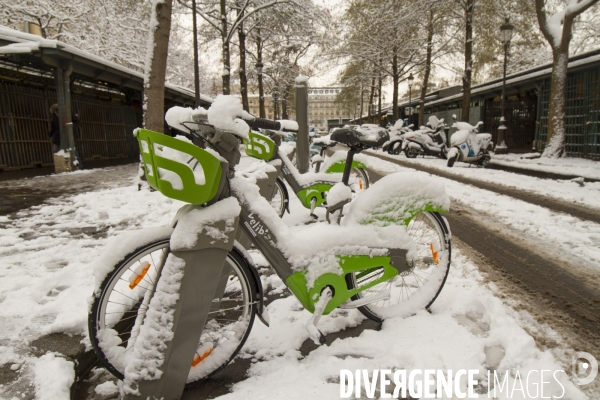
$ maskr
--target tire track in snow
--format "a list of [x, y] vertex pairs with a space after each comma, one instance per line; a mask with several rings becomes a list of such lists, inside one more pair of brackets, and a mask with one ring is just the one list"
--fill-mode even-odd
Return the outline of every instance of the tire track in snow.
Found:
[[508, 187], [500, 184], [487, 182], [445, 172], [438, 169], [389, 157], [371, 152], [367, 155], [374, 157], [408, 168], [425, 172], [434, 175], [453, 180], [460, 183], [471, 185], [478, 188], [509, 196], [529, 203], [550, 209], [554, 211], [566, 213], [581, 219], [591, 221], [596, 223], [600, 223], [600, 214], [597, 210], [555, 199], [520, 189]]

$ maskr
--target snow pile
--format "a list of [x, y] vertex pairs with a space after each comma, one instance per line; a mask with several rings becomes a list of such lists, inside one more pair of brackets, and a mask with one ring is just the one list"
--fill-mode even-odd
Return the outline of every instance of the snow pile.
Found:
[[[209, 207], [201, 207], [189, 204], [183, 207], [179, 210], [175, 218], [177, 226], [171, 237], [170, 246], [173, 251], [191, 249], [196, 245], [198, 237], [203, 234], [210, 236], [213, 240], [211, 243], [218, 241], [228, 242], [228, 237], [227, 233], [236, 229], [235, 222], [235, 218], [239, 216], [241, 209], [236, 199], [232, 197], [230, 197], [213, 204]], [[222, 220], [225, 220], [225, 229], [223, 232], [212, 225]]]
[[4, 46], [0, 47], [0, 54], [27, 54], [39, 51], [40, 43], [38, 42], [22, 42], [20, 43], [14, 43]]
[[298, 123], [296, 121], [290, 120], [277, 120], [277, 122], [279, 122], [281, 126], [281, 130], [287, 130], [297, 132], [299, 129]]
[[48, 353], [37, 360], [34, 367], [35, 378], [36, 400], [70, 400], [70, 389], [75, 379], [74, 363], [52, 353]]
[[331, 135], [326, 135], [324, 136], [318, 137], [314, 139], [313, 139], [312, 143], [315, 144], [321, 144], [328, 145], [337, 143], [336, 141], [332, 141], [331, 139]]
[[[474, 265], [458, 252], [456, 254], [450, 274], [443, 290], [431, 309], [432, 313], [422, 311], [407, 318], [393, 318], [385, 321], [379, 331], [365, 329], [359, 336], [337, 339], [303, 356], [299, 350], [309, 336], [304, 326], [311, 315], [292, 297], [275, 300], [268, 307], [271, 318], [270, 328], [256, 323], [242, 351], [255, 360], [248, 372], [248, 378], [232, 386], [232, 392], [219, 398], [225, 400], [239, 400], [249, 398], [284, 398], [294, 400], [340, 398], [340, 370], [369, 370], [371, 374], [374, 369], [405, 369], [408, 376], [412, 370], [439, 369], [444, 370], [477, 369], [481, 388], [487, 391], [487, 371], [496, 371], [501, 380], [506, 372], [511, 373], [509, 386], [512, 391], [515, 371], [520, 371], [524, 389], [539, 396], [540, 370], [567, 370], [557, 362], [549, 351], [538, 345], [522, 326], [530, 327], [531, 322], [506, 305], [484, 284], [485, 280]], [[365, 319], [357, 310], [336, 310], [329, 315], [321, 317], [318, 328], [327, 334], [356, 326]], [[568, 379], [566, 374], [558, 372], [556, 376], [565, 389], [563, 398], [582, 400], [586, 397]], [[546, 372], [544, 388], [544, 396], [559, 398], [564, 389]], [[514, 397], [499, 395], [498, 399], [517, 398], [522, 394], [518, 381]], [[525, 378], [528, 371], [539, 370], [532, 373], [528, 383]], [[482, 393], [478, 398], [488, 398], [488, 393]], [[381, 398], [378, 388], [375, 398]], [[462, 382], [461, 390], [466, 388]]]
[[384, 177], [371, 186], [353, 201], [350, 205], [344, 223], [367, 224], [375, 224], [381, 226], [385, 226], [403, 221], [411, 217], [416, 211], [424, 209], [427, 205], [437, 209], [449, 210], [450, 200], [446, 194], [443, 182], [423, 173], [413, 173], [405, 172], [391, 174]]
[[352, 196], [352, 192], [350, 187], [341, 182], [339, 182], [332, 187], [327, 194], [327, 202], [328, 206], [332, 206], [347, 200], [351, 200]]
[[386, 129], [378, 125], [374, 124], [364, 124], [360, 126], [353, 129], [362, 136], [362, 140], [371, 142], [375, 143], [379, 142], [383, 138], [385, 138], [389, 136]]
[[257, 180], [268, 179], [268, 173], [273, 173], [277, 172], [275, 165], [280, 165], [282, 160], [274, 160], [267, 163], [261, 160], [259, 160], [246, 156], [241, 159], [252, 160], [248, 163], [238, 164], [236, 167], [236, 176], [241, 176], [253, 183], [257, 183]]
[[184, 273], [185, 261], [170, 253], [163, 268], [162, 274], [150, 303], [138, 336], [133, 346], [133, 351], [125, 369], [125, 375], [123, 391], [130, 394], [139, 394], [136, 383], [142, 380], [158, 380], [162, 375], [160, 368], [164, 362], [164, 352], [167, 347], [167, 343], [173, 339], [174, 308], [179, 297], [179, 291]]
[[303, 85], [307, 84], [309, 77], [302, 75], [298, 75], [295, 79], [295, 80], [296, 85], [305, 84]]
[[239, 118], [252, 119], [255, 117], [243, 110], [242, 104], [238, 98], [228, 95], [218, 95], [207, 112], [209, 123], [217, 128], [234, 132], [238, 135], [248, 140], [248, 133], [250, 129], [247, 123]]
[[180, 123], [187, 122], [194, 122], [192, 115], [197, 112], [206, 111], [201, 107], [199, 107], [195, 110], [189, 107], [174, 106], [167, 110], [165, 116], [165, 120], [170, 127], [177, 129], [183, 132], [187, 132], [190, 130], [185, 126]]
[[[301, 187], [307, 187], [320, 182], [330, 183], [334, 183], [341, 182], [342, 178], [342, 173], [330, 173], [320, 172], [316, 173], [312, 172], [308, 172], [303, 174], [300, 174], [297, 169], [288, 158], [286, 153], [280, 148], [278, 152], [280, 158], [283, 162], [285, 168], [290, 172]], [[326, 168], [322, 168], [323, 171], [326, 171]]]
[[[382, 226], [354, 224], [350, 221], [343, 226], [324, 224], [317, 224], [304, 228], [300, 234], [291, 231], [288, 227], [279, 217], [268, 201], [259, 194], [258, 187], [242, 178], [238, 177], [231, 180], [231, 189], [240, 202], [250, 209], [252, 213], [260, 215], [265, 225], [261, 229], [265, 235], [269, 235], [296, 271], [306, 270], [308, 287], [312, 287], [315, 279], [327, 272], [338, 274], [342, 272], [336, 256], [343, 255], [359, 255], [380, 256], [387, 255], [387, 248], [402, 248], [408, 251], [407, 258], [413, 258], [415, 254], [414, 245], [407, 233], [404, 225], [394, 225]], [[255, 226], [251, 220], [249, 226]]]

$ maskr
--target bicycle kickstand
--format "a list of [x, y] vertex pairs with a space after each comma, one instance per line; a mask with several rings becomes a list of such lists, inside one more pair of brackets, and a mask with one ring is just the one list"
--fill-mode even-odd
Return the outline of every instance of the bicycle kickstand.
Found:
[[322, 292], [320, 297], [318, 301], [315, 305], [315, 309], [313, 315], [309, 320], [306, 326], [309, 336], [313, 341], [316, 345], [322, 345], [326, 343], [326, 339], [325, 336], [316, 326], [326, 307], [329, 302], [333, 297], [333, 293], [330, 287], [326, 287]]

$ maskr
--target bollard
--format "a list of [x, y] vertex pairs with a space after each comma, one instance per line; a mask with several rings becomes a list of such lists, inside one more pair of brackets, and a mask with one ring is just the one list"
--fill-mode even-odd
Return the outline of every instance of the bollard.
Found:
[[296, 149], [297, 167], [300, 173], [304, 173], [308, 172], [309, 166], [309, 143], [308, 120], [308, 78], [301, 75], [295, 79], [296, 101], [296, 117], [299, 129], [298, 130], [296, 145]]
[[[211, 219], [212, 208], [190, 205], [182, 207], [176, 216], [177, 224], [171, 238], [171, 252], [167, 258], [137, 340], [133, 346], [134, 356], [126, 367], [124, 383], [122, 390], [122, 399], [127, 400], [155, 399], [176, 400], [181, 398], [190, 369], [208, 313], [211, 309], [219, 305], [212, 300], [223, 296], [224, 287], [221, 277], [229, 272], [224, 266], [227, 253], [232, 249], [237, 229], [240, 207], [235, 199], [229, 198], [221, 201], [226, 211], [217, 222]], [[218, 239], [207, 234], [215, 228], [222, 233]]]

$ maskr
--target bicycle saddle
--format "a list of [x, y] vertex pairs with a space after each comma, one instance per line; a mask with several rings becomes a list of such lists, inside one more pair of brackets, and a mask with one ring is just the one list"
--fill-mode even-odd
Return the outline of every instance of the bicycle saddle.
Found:
[[331, 134], [331, 140], [346, 144], [351, 147], [380, 147], [390, 139], [387, 131], [383, 128], [377, 127], [378, 128], [370, 127], [360, 127], [353, 129], [343, 128], [337, 130]]

